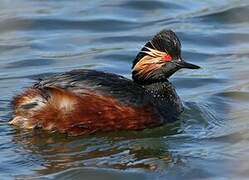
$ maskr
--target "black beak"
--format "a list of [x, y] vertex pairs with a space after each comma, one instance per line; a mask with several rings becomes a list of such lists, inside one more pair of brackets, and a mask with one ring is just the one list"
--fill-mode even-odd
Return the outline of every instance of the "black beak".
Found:
[[201, 67], [190, 63], [188, 63], [185, 61], [181, 59], [178, 61], [173, 62], [179, 67], [182, 68], [194, 69], [198, 69]]

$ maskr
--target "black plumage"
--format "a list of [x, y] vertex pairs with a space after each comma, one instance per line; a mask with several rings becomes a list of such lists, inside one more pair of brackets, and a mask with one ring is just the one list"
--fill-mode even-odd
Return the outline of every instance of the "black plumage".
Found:
[[30, 88], [14, 98], [13, 103], [14, 111], [14, 115], [10, 123], [25, 128], [33, 128], [38, 127], [46, 129], [75, 135], [86, 134], [90, 134], [100, 131], [129, 130], [140, 130], [148, 127], [152, 127], [177, 120], [179, 115], [184, 110], [180, 99], [176, 92], [174, 86], [167, 80], [171, 75], [181, 68], [196, 69], [200, 67], [186, 62], [181, 57], [181, 44], [178, 38], [174, 32], [170, 30], [163, 30], [154, 36], [151, 41], [147, 42], [135, 58], [132, 67], [132, 80], [116, 74], [93, 70], [79, 69], [64, 73], [55, 74], [42, 78]]

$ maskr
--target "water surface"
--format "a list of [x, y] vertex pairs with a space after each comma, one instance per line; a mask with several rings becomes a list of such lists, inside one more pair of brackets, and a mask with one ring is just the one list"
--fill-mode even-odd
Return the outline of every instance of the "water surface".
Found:
[[[0, 132], [0, 179], [94, 179], [195, 179], [248, 179], [249, 173], [249, 73], [248, 69], [249, 63], [249, 3], [245, 0], [224, 0], [218, 1], [210, 0], [203, 2], [196, 0], [163, 1], [157, 0], [140, 1], [128, 0], [113, 1], [109, 0], [76, 1], [20, 0], [16, 1], [0, 0]], [[13, 96], [32, 84], [37, 77], [50, 73], [61, 72], [77, 68], [95, 69], [113, 72], [129, 77], [132, 60], [144, 43], [156, 33], [164, 28], [171, 29], [176, 32], [182, 41], [183, 51], [183, 57], [187, 60], [201, 66], [201, 70], [184, 70], [176, 73], [171, 79], [184, 103], [185, 109], [180, 121], [174, 124], [146, 130], [141, 132], [123, 132], [104, 134], [87, 137], [69, 137], [59, 134], [51, 134], [41, 131], [21, 131], [9, 126], [7, 122], [11, 115], [10, 101]]]

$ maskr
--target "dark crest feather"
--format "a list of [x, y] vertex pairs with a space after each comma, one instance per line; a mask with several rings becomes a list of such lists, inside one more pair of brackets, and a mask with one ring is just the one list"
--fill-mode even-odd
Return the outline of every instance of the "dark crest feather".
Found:
[[169, 54], [173, 57], [175, 57], [180, 56], [181, 46], [180, 40], [178, 38], [175, 33], [171, 30], [162, 30], [153, 37], [151, 41], [147, 42], [138, 54], [135, 59], [134, 59], [132, 68], [136, 65], [138, 61], [146, 55], [147, 54], [142, 51], [147, 51], [147, 47], [161, 51]]
[[151, 41], [153, 48], [163, 52], [166, 52], [172, 55], [177, 54], [179, 53], [181, 46], [180, 40], [178, 38], [175, 33], [171, 30], [163, 30], [156, 34]]

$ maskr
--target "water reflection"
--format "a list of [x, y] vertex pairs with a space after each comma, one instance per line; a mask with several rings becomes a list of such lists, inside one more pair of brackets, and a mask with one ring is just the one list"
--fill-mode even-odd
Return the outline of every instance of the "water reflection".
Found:
[[41, 130], [33, 131], [22, 131], [14, 133], [12, 141], [33, 156], [39, 157], [38, 165], [42, 162], [43, 168], [35, 171], [41, 175], [51, 174], [57, 172], [70, 168], [77, 167], [96, 167], [100, 168], [129, 169], [146, 169], [150, 171], [161, 170], [171, 164], [174, 160], [169, 151], [167, 145], [162, 140], [163, 135], [176, 134], [177, 130], [176, 126], [166, 126], [155, 129], [147, 130], [143, 132], [118, 132], [88, 137], [69, 137], [65, 135], [49, 133]]

